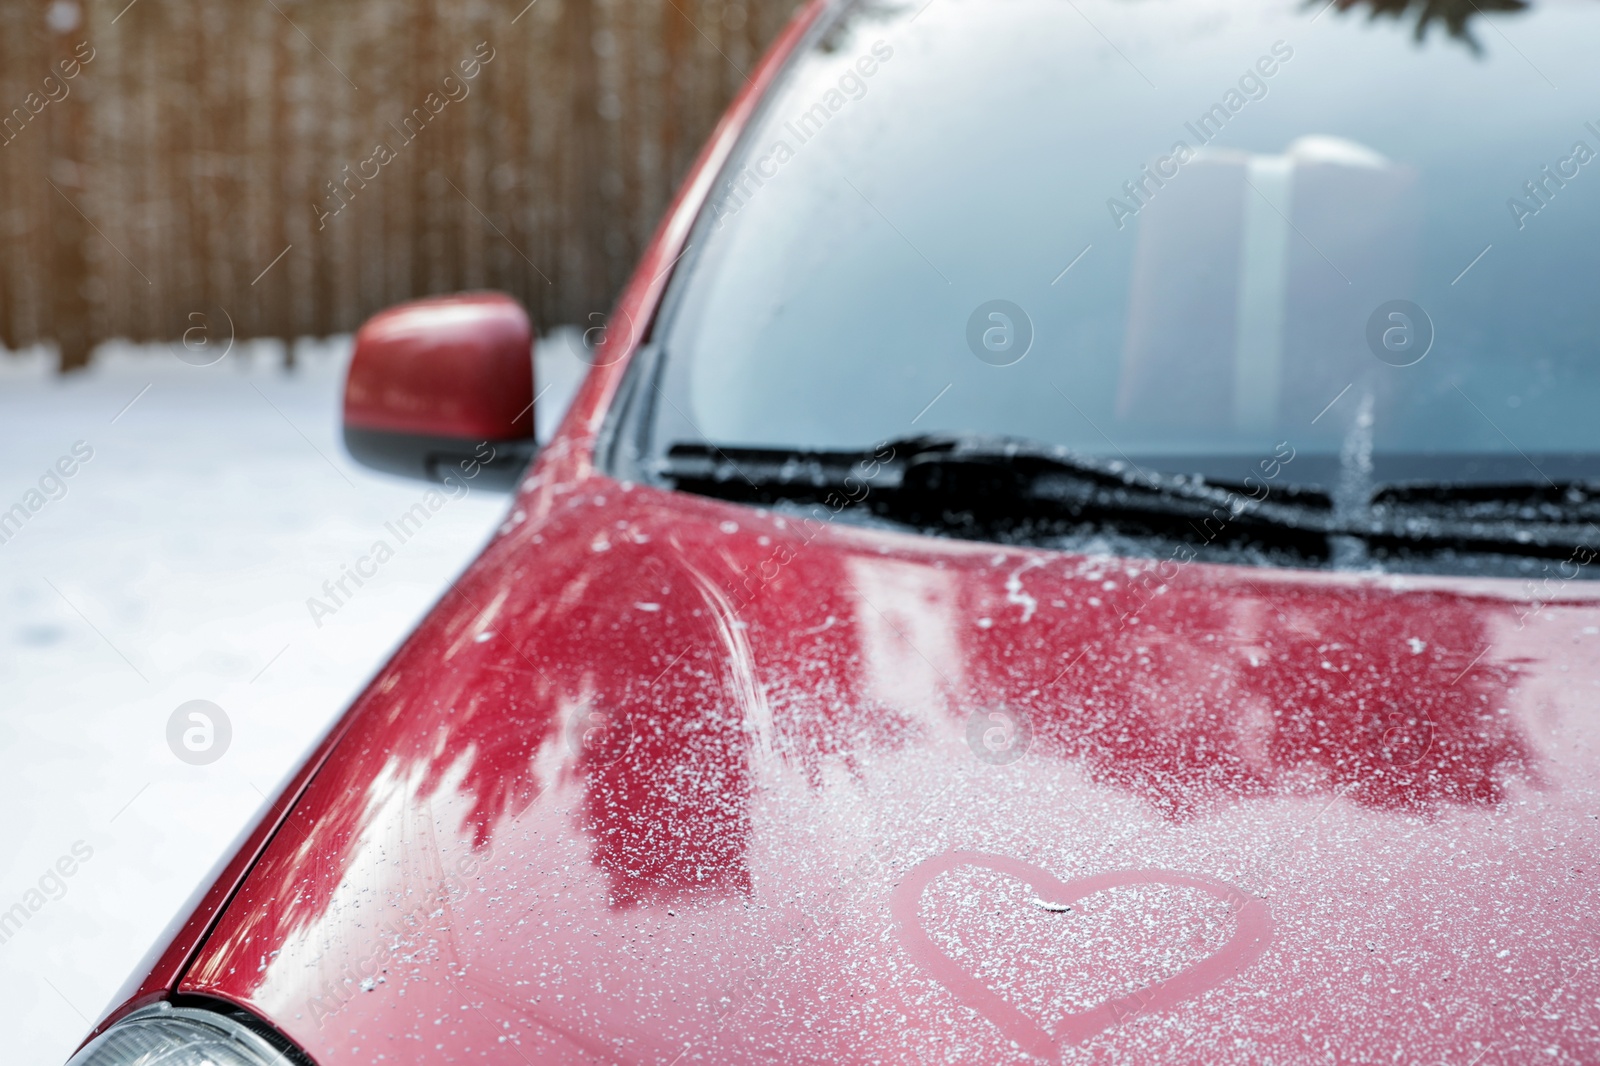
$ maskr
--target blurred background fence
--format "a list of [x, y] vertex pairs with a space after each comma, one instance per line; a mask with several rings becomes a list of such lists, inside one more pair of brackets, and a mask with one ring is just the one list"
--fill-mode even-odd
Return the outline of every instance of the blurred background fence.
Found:
[[239, 338], [319, 336], [351, 330], [376, 309], [412, 297], [481, 286], [508, 291], [526, 303], [540, 329], [605, 312], [713, 123], [795, 7], [793, 0], [332, 0], [0, 0], [0, 343], [12, 350], [41, 343], [58, 345], [63, 369], [83, 366], [102, 339], [170, 340], [225, 311]]

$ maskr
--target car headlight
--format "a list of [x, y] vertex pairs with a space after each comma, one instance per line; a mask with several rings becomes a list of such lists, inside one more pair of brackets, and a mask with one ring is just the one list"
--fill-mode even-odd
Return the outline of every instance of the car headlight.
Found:
[[309, 1061], [286, 1046], [279, 1047], [258, 1032], [226, 1014], [215, 1011], [175, 1006], [164, 1002], [133, 1012], [121, 1019], [78, 1052], [66, 1066], [256, 1066], [296, 1066]]

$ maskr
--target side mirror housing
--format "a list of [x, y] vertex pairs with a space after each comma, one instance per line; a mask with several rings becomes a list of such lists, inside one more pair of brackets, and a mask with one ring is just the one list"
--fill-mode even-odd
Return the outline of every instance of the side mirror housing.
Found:
[[345, 447], [357, 461], [384, 472], [439, 481], [450, 475], [475, 481], [475, 486], [511, 488], [535, 452], [533, 340], [530, 317], [514, 299], [500, 293], [470, 293], [415, 301], [384, 310], [367, 321], [357, 333], [342, 406]]

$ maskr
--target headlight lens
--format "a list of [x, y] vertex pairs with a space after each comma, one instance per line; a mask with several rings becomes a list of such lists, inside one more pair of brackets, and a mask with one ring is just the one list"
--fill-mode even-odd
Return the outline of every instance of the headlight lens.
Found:
[[67, 1066], [248, 1066], [291, 1066], [293, 1061], [252, 1029], [219, 1012], [161, 1004], [135, 1011], [110, 1027], [71, 1059]]

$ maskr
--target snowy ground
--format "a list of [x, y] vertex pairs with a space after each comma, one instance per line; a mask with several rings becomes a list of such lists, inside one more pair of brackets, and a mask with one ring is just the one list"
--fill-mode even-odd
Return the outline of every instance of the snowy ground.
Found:
[[[337, 405], [348, 343], [301, 345], [301, 368], [289, 375], [281, 370], [281, 347], [241, 345], [211, 368], [187, 366], [164, 348], [103, 348], [93, 371], [61, 381], [42, 352], [0, 356], [0, 512], [19, 502], [62, 457], [93, 451], [54, 494], [0, 550], [0, 805], [13, 816], [0, 822], [0, 914], [21, 902], [31, 917], [16, 930], [0, 929], [0, 1060], [19, 1066], [59, 1066], [162, 929], [251, 815], [480, 547], [504, 511], [507, 497], [479, 491], [449, 503], [336, 613], [315, 627], [305, 603], [422, 495], [422, 485], [365, 471], [350, 460], [337, 440]], [[226, 753], [211, 765], [189, 765], [168, 748], [168, 721], [180, 704], [201, 698], [221, 706], [233, 729]], [[568, 330], [540, 348], [540, 434], [546, 436], [584, 369]]]

